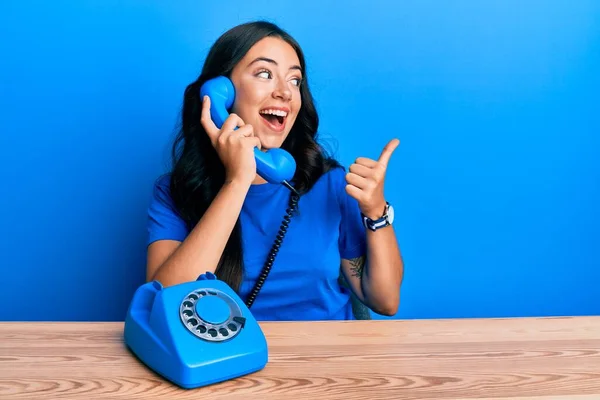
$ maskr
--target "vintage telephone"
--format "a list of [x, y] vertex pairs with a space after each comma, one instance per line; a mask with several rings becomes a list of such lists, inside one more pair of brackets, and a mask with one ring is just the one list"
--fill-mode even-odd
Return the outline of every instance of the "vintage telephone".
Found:
[[[280, 148], [274, 148], [264, 152], [256, 148], [254, 150], [255, 154], [257, 173], [266, 180], [271, 183], [281, 183], [290, 189], [295, 192], [295, 189], [290, 185], [289, 181], [293, 178], [296, 167], [295, 159], [286, 151]], [[220, 129], [227, 118], [235, 98], [235, 89], [230, 79], [224, 76], [219, 76], [205, 82], [200, 89], [200, 100], [206, 95], [210, 96], [211, 104], [211, 117], [216, 126]]]
[[124, 340], [129, 349], [145, 364], [160, 375], [183, 388], [190, 389], [231, 379], [263, 369], [268, 361], [268, 351], [266, 339], [260, 327], [246, 305], [226, 283], [216, 278], [214, 274], [207, 272], [194, 281], [180, 284], [165, 288], [157, 281], [146, 283], [136, 290], [126, 316], [124, 328]]

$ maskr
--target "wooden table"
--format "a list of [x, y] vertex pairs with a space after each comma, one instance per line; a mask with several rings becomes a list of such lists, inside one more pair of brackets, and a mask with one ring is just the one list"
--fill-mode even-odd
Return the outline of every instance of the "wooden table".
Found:
[[122, 338], [123, 323], [0, 323], [0, 399], [85, 399], [107, 398], [120, 399], [282, 399], [286, 400], [303, 399], [515, 399], [600, 399], [600, 317], [565, 318], [361, 321], [295, 323], [261, 323], [270, 345], [270, 360], [265, 369], [252, 375], [198, 389], [183, 390], [163, 380], [137, 361], [124, 346]]

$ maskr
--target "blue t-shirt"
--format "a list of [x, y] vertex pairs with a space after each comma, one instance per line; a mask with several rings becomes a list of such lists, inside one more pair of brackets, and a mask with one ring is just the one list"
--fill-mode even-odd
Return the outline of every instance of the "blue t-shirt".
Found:
[[[349, 290], [339, 285], [341, 258], [350, 259], [364, 255], [366, 251], [366, 238], [357, 201], [345, 192], [345, 171], [341, 168], [335, 168], [323, 175], [308, 192], [301, 197], [298, 204], [299, 213], [293, 216], [270, 273], [251, 308], [251, 312], [257, 320], [354, 320]], [[262, 269], [279, 229], [289, 203], [290, 191], [282, 185], [266, 183], [251, 186], [248, 192], [240, 214], [242, 231], [244, 275], [239, 294], [242, 299], [246, 299]], [[185, 223], [178, 215], [169, 193], [169, 174], [157, 179], [149, 209], [148, 230], [150, 243], [163, 239], [183, 241], [189, 232]]]

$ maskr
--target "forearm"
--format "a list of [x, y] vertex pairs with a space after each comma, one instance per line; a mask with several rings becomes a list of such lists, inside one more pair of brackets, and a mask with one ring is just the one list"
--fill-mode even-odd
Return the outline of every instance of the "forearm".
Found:
[[227, 242], [234, 227], [244, 202], [250, 184], [235, 182], [226, 182], [217, 195], [203, 216], [185, 239], [158, 269], [153, 278], [161, 282], [162, 286], [169, 286], [184, 282], [196, 280], [200, 274], [207, 272], [215, 272]]
[[364, 298], [369, 307], [378, 313], [385, 315], [394, 315], [397, 311], [400, 299], [400, 288], [403, 277], [403, 263], [396, 236], [392, 225], [375, 231], [367, 230], [366, 236], [367, 246], [367, 261], [362, 272], [361, 286]]

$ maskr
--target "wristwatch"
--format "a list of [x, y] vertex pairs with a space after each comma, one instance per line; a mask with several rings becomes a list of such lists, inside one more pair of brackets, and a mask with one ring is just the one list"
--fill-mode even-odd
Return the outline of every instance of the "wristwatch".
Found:
[[363, 223], [366, 228], [375, 231], [384, 227], [388, 226], [392, 224], [394, 219], [394, 210], [392, 206], [386, 201], [386, 204], [383, 216], [378, 219], [373, 220], [361, 213], [363, 219]]

